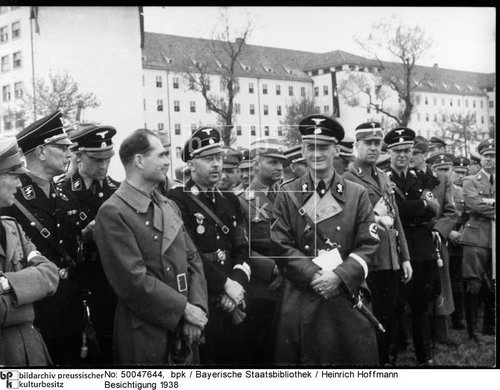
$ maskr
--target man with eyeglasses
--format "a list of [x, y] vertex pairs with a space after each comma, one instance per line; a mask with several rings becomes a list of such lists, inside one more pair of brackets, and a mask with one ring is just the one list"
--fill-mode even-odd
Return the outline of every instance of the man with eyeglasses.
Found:
[[217, 185], [220, 179], [223, 162], [220, 131], [210, 127], [201, 127], [187, 140], [181, 153], [182, 160], [187, 163], [191, 172], [191, 178], [184, 187], [178, 187], [171, 190], [167, 194], [180, 208], [185, 225], [202, 258], [207, 283], [209, 302], [209, 321], [205, 329], [205, 344], [200, 347], [201, 362], [205, 364], [239, 364], [248, 363], [244, 346], [245, 290], [250, 280], [250, 269], [248, 265], [249, 247], [244, 219], [238, 198], [232, 191], [220, 191]]
[[29, 125], [16, 136], [18, 143], [24, 154], [29, 173], [20, 175], [21, 185], [16, 194], [16, 202], [4, 213], [15, 218], [42, 254], [55, 264], [59, 268], [60, 283], [55, 295], [44, 299], [35, 303], [35, 324], [40, 330], [55, 364], [77, 364], [82, 362], [80, 355], [82, 347], [83, 313], [80, 296], [81, 292], [77, 265], [82, 262], [81, 215], [76, 199], [58, 183], [53, 182], [54, 177], [65, 173], [69, 163], [71, 142], [63, 129], [62, 114], [57, 111]]
[[384, 139], [391, 157], [391, 168], [388, 174], [394, 185], [396, 200], [408, 245], [413, 271], [412, 280], [406, 285], [402, 286], [402, 292], [410, 307], [414, 348], [418, 363], [422, 365], [430, 365], [434, 364], [432, 359], [429, 317], [429, 305], [436, 298], [440, 291], [440, 281], [433, 233], [429, 227], [429, 223], [439, 212], [439, 204], [430, 190], [428, 177], [422, 173], [410, 168], [410, 162], [413, 151], [415, 132], [408, 128], [400, 127], [394, 129], [387, 133]]

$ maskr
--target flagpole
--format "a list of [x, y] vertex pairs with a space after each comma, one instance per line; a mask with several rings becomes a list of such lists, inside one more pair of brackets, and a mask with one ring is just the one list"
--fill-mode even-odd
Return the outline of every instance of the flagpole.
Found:
[[31, 48], [32, 70], [32, 77], [33, 99], [33, 108], [34, 122], [37, 118], [36, 117], [36, 101], [35, 80], [35, 71], [34, 50], [33, 25], [33, 21], [35, 17], [33, 7], [31, 7], [30, 14], [30, 26], [31, 44]]

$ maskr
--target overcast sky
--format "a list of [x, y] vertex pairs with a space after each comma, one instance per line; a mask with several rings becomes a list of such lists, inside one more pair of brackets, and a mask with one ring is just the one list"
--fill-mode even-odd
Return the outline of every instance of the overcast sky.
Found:
[[[316, 52], [320, 53], [335, 50], [342, 50], [355, 54], [366, 55], [353, 39], [355, 35], [361, 37], [367, 36], [373, 23], [390, 17], [394, 14], [405, 22], [413, 25], [418, 23], [435, 42], [428, 55], [419, 62], [420, 65], [431, 66], [436, 62], [442, 68], [491, 73], [495, 71], [495, 38], [496, 24], [494, 8], [426, 7], [229, 7], [232, 25], [242, 25], [250, 18], [255, 26], [249, 40], [250, 44]], [[203, 38], [210, 38], [218, 12], [218, 7], [145, 7], [145, 31]]]

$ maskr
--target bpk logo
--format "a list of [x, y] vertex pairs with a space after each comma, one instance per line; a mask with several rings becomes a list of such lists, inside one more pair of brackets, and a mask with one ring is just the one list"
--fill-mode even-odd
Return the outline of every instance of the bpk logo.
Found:
[[15, 389], [19, 388], [19, 372], [17, 371], [0, 371], [0, 383], [4, 382], [5, 384], [5, 388], [8, 389]]

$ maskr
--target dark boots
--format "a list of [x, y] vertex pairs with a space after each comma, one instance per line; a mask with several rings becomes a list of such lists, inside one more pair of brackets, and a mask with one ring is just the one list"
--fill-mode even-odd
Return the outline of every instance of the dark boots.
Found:
[[478, 315], [478, 311], [480, 303], [480, 298], [479, 294], [473, 294], [467, 292], [465, 295], [465, 310], [467, 326], [467, 331], [470, 339], [478, 343], [481, 343], [481, 339], [478, 333], [477, 329]]
[[461, 290], [460, 292], [454, 292], [453, 295], [455, 310], [451, 315], [452, 325], [453, 329], [461, 330], [465, 329], [465, 325], [463, 320], [464, 316], [464, 294]]

